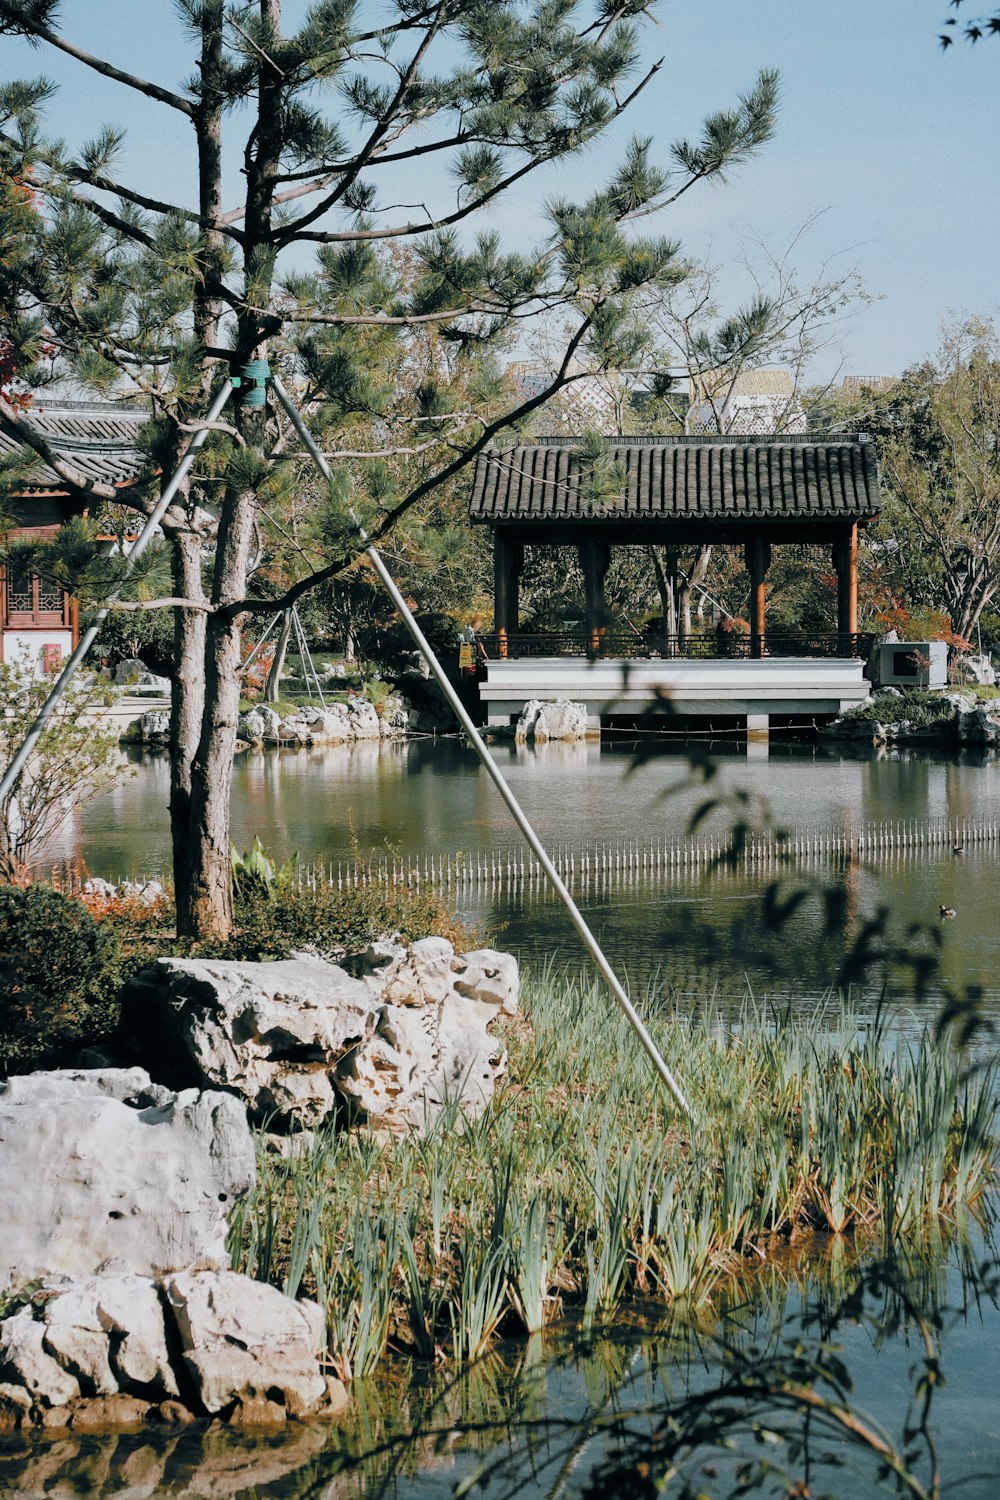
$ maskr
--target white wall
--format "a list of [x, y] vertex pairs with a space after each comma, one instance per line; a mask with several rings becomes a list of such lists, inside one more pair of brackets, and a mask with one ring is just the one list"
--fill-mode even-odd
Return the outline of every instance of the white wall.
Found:
[[52, 629], [24, 631], [9, 628], [4, 630], [2, 636], [2, 658], [4, 663], [37, 676], [43, 675], [44, 647], [48, 644], [58, 644], [61, 648], [63, 663], [73, 650], [72, 636], [69, 630], [52, 627]]

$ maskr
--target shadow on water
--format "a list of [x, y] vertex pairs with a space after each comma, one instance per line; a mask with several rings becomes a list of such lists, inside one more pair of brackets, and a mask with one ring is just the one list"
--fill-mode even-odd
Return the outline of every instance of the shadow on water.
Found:
[[0, 1494], [14, 1496], [194, 1497], [215, 1500], [264, 1494], [296, 1500], [436, 1500], [467, 1493], [544, 1500], [652, 1496], [667, 1472], [675, 1476], [668, 1492], [683, 1497], [764, 1493], [788, 1496], [934, 1495], [939, 1481], [973, 1500], [993, 1500], [1000, 1482], [1000, 1435], [995, 1424], [995, 1396], [1000, 1368], [1000, 1312], [991, 1233], [977, 1226], [944, 1239], [936, 1232], [890, 1261], [859, 1261], [849, 1240], [820, 1240], [771, 1260], [733, 1285], [709, 1322], [638, 1311], [588, 1335], [568, 1321], [526, 1342], [511, 1343], [456, 1376], [399, 1364], [379, 1379], [356, 1383], [352, 1411], [339, 1425], [296, 1426], [277, 1436], [249, 1438], [221, 1427], [107, 1439], [73, 1436], [0, 1449]]

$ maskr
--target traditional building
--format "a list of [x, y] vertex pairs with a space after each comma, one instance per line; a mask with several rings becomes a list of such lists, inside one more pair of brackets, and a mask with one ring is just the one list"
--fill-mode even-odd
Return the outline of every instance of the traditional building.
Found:
[[[495, 631], [479, 641], [486, 674], [481, 693], [492, 720], [502, 724], [524, 698], [569, 694], [601, 706], [594, 714], [622, 712], [664, 691], [689, 712], [729, 713], [766, 726], [770, 714], [835, 714], [868, 696], [863, 668], [871, 644], [858, 633], [857, 535], [880, 511], [875, 448], [855, 436], [802, 434], [776, 437], [678, 437], [609, 439], [606, 450], [621, 481], [620, 494], [589, 483], [585, 457], [573, 440], [552, 438], [529, 445], [487, 449], [477, 460], [469, 519], [492, 530], [495, 562]], [[749, 633], [745, 638], [725, 635], [637, 639], [634, 632], [616, 635], [605, 604], [604, 581], [613, 547], [651, 543], [673, 548], [725, 543], [741, 547], [747, 570]], [[836, 620], [827, 632], [783, 638], [767, 632], [764, 585], [774, 546], [799, 543], [826, 545], [837, 580]], [[522, 635], [517, 594], [525, 548], [536, 543], [577, 548], [585, 580], [586, 628], [544, 636]]]
[[[25, 414], [55, 456], [62, 457], [88, 480], [123, 489], [135, 484], [146, 463], [141, 448], [141, 430], [149, 415], [144, 409], [85, 402], [41, 400]], [[38, 673], [59, 671], [63, 658], [74, 650], [79, 636], [79, 608], [72, 595], [36, 574], [26, 572], [9, 563], [0, 566], [0, 661]], [[32, 464], [24, 481], [16, 481], [3, 498], [3, 512], [13, 523], [6, 536], [49, 541], [69, 518], [87, 510], [50, 466], [40, 460]], [[29, 456], [12, 438], [0, 431], [0, 457]]]

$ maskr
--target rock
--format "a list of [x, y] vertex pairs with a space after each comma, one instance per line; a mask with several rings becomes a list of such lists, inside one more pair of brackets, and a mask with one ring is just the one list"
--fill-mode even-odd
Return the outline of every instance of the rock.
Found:
[[331, 1074], [344, 1056], [374, 1030], [376, 1015], [368, 985], [323, 960], [303, 957], [264, 964], [217, 960], [160, 959], [154, 969], [142, 972], [123, 992], [123, 1007], [141, 1023], [154, 1025], [153, 1046], [171, 1045], [194, 1070], [191, 1077], [239, 1093], [256, 1119], [294, 1119], [309, 1128], [333, 1116], [338, 1098]]
[[125, 988], [122, 1005], [133, 1029], [162, 1061], [171, 1058], [179, 1076], [238, 1092], [255, 1118], [285, 1128], [311, 1129], [336, 1116], [347, 1099], [372, 1120], [391, 1129], [424, 1129], [449, 1100], [471, 1115], [484, 1108], [505, 1065], [504, 1051], [487, 1030], [499, 1011], [517, 1013], [518, 973], [515, 958], [489, 949], [458, 955], [446, 939], [429, 937], [407, 948], [393, 943], [374, 944], [347, 968], [307, 955], [267, 964], [215, 960], [161, 959]]
[[151, 907], [166, 894], [161, 881], [154, 880], [139, 882], [126, 880], [117, 883], [91, 876], [82, 887], [83, 894], [109, 900], [125, 898]]
[[187, 1426], [196, 1420], [195, 1414], [183, 1403], [178, 1400], [166, 1400], [152, 1407], [149, 1414], [150, 1418], [167, 1426]]
[[25, 1307], [0, 1323], [0, 1381], [27, 1389], [35, 1406], [62, 1407], [80, 1395], [80, 1383], [45, 1347], [45, 1326], [36, 1320], [31, 1307]]
[[286, 1408], [281, 1404], [263, 1397], [248, 1397], [244, 1399], [238, 1399], [226, 1419], [227, 1425], [238, 1429], [271, 1428], [283, 1426], [287, 1418]]
[[995, 672], [989, 655], [953, 652], [950, 663], [953, 674], [961, 681], [990, 686], [994, 684]]
[[137, 1069], [39, 1073], [9, 1078], [0, 1091], [0, 1286], [21, 1286], [40, 1277], [124, 1273], [157, 1275], [193, 1266], [214, 1267], [228, 1265], [225, 1244], [228, 1211], [255, 1179], [254, 1146], [243, 1107], [227, 1093], [190, 1091], [177, 1096], [151, 1083], [148, 1073]]
[[356, 696], [350, 696], [347, 703], [351, 736], [356, 739], [377, 739], [381, 737], [381, 726], [379, 717], [373, 704], [366, 699]]
[[205, 1408], [214, 1415], [238, 1400], [274, 1400], [277, 1391], [291, 1415], [304, 1416], [324, 1401], [327, 1385], [318, 1365], [325, 1335], [324, 1314], [317, 1304], [303, 1300], [295, 1303], [273, 1287], [232, 1272], [190, 1272], [167, 1278], [164, 1288], [179, 1331], [183, 1356]]
[[561, 697], [553, 702], [530, 700], [523, 707], [515, 731], [515, 742], [542, 744], [552, 740], [580, 740], [587, 736], [587, 710], [584, 704]]
[[326, 1391], [325, 1407], [329, 1415], [336, 1415], [346, 1409], [350, 1401], [347, 1389], [343, 1382], [336, 1377], [328, 1375], [325, 1377]]
[[512, 956], [485, 950], [458, 956], [445, 938], [427, 938], [406, 949], [374, 944], [362, 960], [370, 969], [368, 982], [382, 1001], [375, 1033], [349, 1055], [339, 1069], [338, 1086], [371, 1121], [393, 1129], [427, 1130], [443, 1109], [452, 1104], [463, 1116], [479, 1115], [492, 1098], [495, 1084], [506, 1068], [506, 1052], [487, 1030], [499, 1010], [516, 1013], [518, 993], [517, 966]]
[[0, 1436], [9, 1435], [29, 1423], [33, 1405], [31, 1394], [23, 1386], [2, 1382], [0, 1386]]
[[991, 749], [1000, 748], [1000, 723], [990, 714], [990, 704], [980, 704], [969, 711], [958, 716], [958, 735], [961, 743]]
[[163, 710], [151, 710], [141, 715], [130, 727], [129, 735], [147, 744], [168, 744], [170, 733], [170, 712]]
[[175, 1397], [180, 1394], [169, 1356], [163, 1304], [153, 1280], [133, 1275], [88, 1278], [59, 1287], [43, 1306], [44, 1347], [65, 1368], [70, 1368], [79, 1379], [84, 1395], [100, 1395], [132, 1391], [155, 1397]]
[[153, 673], [149, 667], [138, 658], [123, 659], [115, 668], [112, 679], [114, 684], [142, 688], [146, 693], [169, 694], [171, 690], [170, 680]]
[[74, 1432], [98, 1433], [137, 1431], [143, 1426], [151, 1410], [151, 1403], [132, 1396], [121, 1394], [113, 1394], [83, 1403], [73, 1411], [69, 1425]]
[[888, 697], [901, 698], [902, 694], [900, 689], [891, 685], [887, 685], [875, 689], [870, 696], [871, 700]]
[[261, 712], [255, 708], [240, 717], [237, 730], [238, 736], [252, 744], [262, 743], [265, 737], [265, 721]]
[[405, 735], [409, 727], [411, 708], [397, 692], [387, 696], [381, 705], [380, 724], [380, 731], [383, 738]]

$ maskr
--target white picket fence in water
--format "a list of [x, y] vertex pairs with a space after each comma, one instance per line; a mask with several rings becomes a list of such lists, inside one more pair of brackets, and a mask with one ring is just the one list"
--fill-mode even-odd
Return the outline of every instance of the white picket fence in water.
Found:
[[[1000, 843], [1000, 814], [982, 818], [945, 818], [926, 820], [887, 820], [862, 824], [854, 829], [747, 833], [739, 848], [720, 835], [607, 841], [588, 846], [555, 845], [548, 851], [558, 872], [567, 885], [643, 880], [660, 881], [724, 868], [740, 870], [775, 870], [804, 865], [856, 862], [871, 864], [991, 848]], [[300, 885], [310, 885], [324, 878], [342, 889], [367, 885], [417, 887], [424, 885], [450, 891], [546, 888], [546, 877], [536, 859], [523, 847], [413, 855], [384, 854], [365, 861], [320, 862], [299, 867]]]

